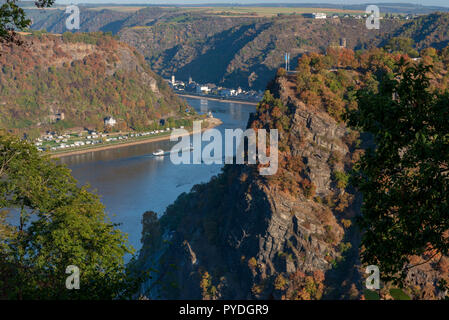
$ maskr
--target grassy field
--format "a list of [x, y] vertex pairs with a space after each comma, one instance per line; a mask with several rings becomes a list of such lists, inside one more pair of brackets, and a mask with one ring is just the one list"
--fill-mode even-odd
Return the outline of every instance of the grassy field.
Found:
[[102, 6], [100, 7], [95, 7], [89, 8], [89, 10], [100, 11], [105, 9], [110, 10], [118, 11], [123, 12], [134, 12], [144, 8], [146, 8], [146, 6]]
[[[365, 13], [364, 11], [352, 10], [347, 10], [331, 8], [312, 8], [290, 7], [212, 7], [202, 6], [202, 7], [175, 7], [178, 9], [185, 11], [196, 12], [201, 11], [210, 14], [225, 16], [240, 16], [238, 17], [247, 16], [268, 17], [275, 16], [279, 14], [283, 14], [287, 15], [292, 14], [299, 14], [319, 12], [325, 13], [329, 15], [334, 14], [361, 14]], [[124, 12], [133, 12], [146, 7], [142, 6], [102, 6], [98, 7], [90, 8], [90, 10], [101, 10], [106, 9]], [[174, 7], [165, 7], [161, 6], [162, 8], [173, 9]]]
[[327, 8], [301, 8], [279, 7], [200, 7], [196, 8], [183, 8], [189, 10], [203, 10], [209, 13], [221, 15], [225, 14], [226, 15], [230, 16], [234, 15], [239, 16], [246, 15], [264, 17], [268, 17], [275, 16], [279, 14], [302, 14], [307, 13], [322, 12], [328, 14], [359, 14], [364, 13], [364, 11], [348, 10], [335, 9]]

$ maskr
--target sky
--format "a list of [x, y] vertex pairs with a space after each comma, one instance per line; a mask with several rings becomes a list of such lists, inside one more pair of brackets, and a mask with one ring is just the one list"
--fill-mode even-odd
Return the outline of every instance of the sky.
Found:
[[137, 3], [156, 4], [164, 4], [168, 5], [179, 4], [199, 4], [222, 3], [236, 4], [239, 3], [243, 4], [260, 3], [302, 3], [321, 3], [344, 4], [357, 4], [370, 3], [374, 4], [379, 3], [413, 3], [413, 4], [441, 6], [449, 7], [449, 0], [370, 0], [308, 0], [247, 0], [56, 0], [56, 3], [66, 4], [69, 3], [112, 3], [133, 4]]

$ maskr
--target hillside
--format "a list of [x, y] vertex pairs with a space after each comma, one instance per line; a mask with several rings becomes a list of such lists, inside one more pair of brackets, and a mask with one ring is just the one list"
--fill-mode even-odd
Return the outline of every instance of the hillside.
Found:
[[[143, 217], [142, 249], [135, 268], [143, 270], [159, 270], [143, 286], [141, 294], [156, 299], [357, 299], [366, 298], [363, 284], [364, 270], [359, 261], [360, 233], [354, 222], [360, 213], [361, 195], [348, 185], [348, 172], [367, 147], [374, 145], [369, 136], [362, 135], [345, 126], [342, 114], [347, 110], [357, 109], [356, 91], [362, 88], [376, 88], [385, 76], [390, 76], [400, 68], [396, 64], [402, 59], [414, 63], [407, 55], [389, 53], [381, 49], [373, 49], [358, 55], [347, 49], [334, 49], [323, 55], [314, 53], [305, 55], [299, 61], [297, 76], [287, 75], [281, 69], [276, 79], [268, 85], [268, 90], [248, 124], [251, 128], [276, 128], [280, 132], [278, 172], [272, 176], [260, 176], [255, 165], [225, 166], [223, 172], [208, 183], [195, 186], [190, 193], [181, 195], [158, 220], [155, 212], [146, 212]], [[445, 295], [437, 286], [437, 279], [448, 279], [448, 257], [444, 256], [409, 270], [405, 290], [406, 294], [415, 299], [438, 299]], [[434, 65], [435, 75], [431, 82], [432, 87], [443, 91], [449, 89], [449, 48], [438, 54], [432, 48], [423, 52], [423, 63]], [[381, 292], [383, 298], [389, 298], [390, 283]], [[412, 262], [425, 262], [426, 257], [415, 257]]]
[[[61, 36], [46, 34], [37, 34], [24, 36], [25, 44], [21, 47], [2, 48], [0, 59], [0, 83], [1, 127], [20, 132], [40, 132], [50, 129], [67, 129], [75, 127], [90, 127], [102, 129], [104, 116], [113, 116], [119, 120], [119, 126], [123, 129], [130, 128], [137, 129], [149, 126], [153, 122], [167, 116], [180, 117], [182, 103], [163, 80], [152, 71], [142, 56], [129, 46], [119, 42], [110, 36], [101, 33], [83, 34], [66, 33]], [[64, 118], [59, 121], [55, 120], [56, 115], [64, 113]]]
[[429, 47], [440, 49], [446, 48], [449, 43], [449, 13], [434, 13], [429, 15], [421, 17], [405, 24], [394, 33], [391, 35], [397, 37], [405, 37], [413, 39], [415, 41], [417, 50]]
[[[87, 10], [81, 6], [80, 11], [80, 32], [112, 31], [113, 32], [118, 31], [121, 27], [121, 22], [129, 17], [129, 13], [110, 10], [101, 10], [97, 11], [91, 10]], [[65, 13], [64, 8], [56, 8], [51, 10], [44, 10], [30, 9], [26, 10], [27, 15], [31, 18], [33, 23], [32, 28], [35, 30], [46, 30], [53, 33], [62, 33], [66, 31], [65, 21], [69, 15]]]
[[249, 17], [239, 18], [212, 16], [200, 19], [191, 14], [187, 14], [175, 23], [162, 21], [146, 26], [122, 29], [118, 34], [122, 40], [135, 46], [151, 63], [154, 70], [165, 77], [175, 74], [180, 80], [187, 80], [190, 76], [195, 80], [205, 83], [210, 82], [229, 87], [241, 87], [263, 90], [278, 68], [284, 65], [284, 53], [290, 51], [292, 68], [296, 67], [297, 59], [306, 52], [325, 52], [329, 46], [339, 46], [344, 38], [347, 48], [356, 50], [384, 46], [392, 37], [410, 37], [415, 43], [418, 50], [430, 47], [442, 49], [449, 43], [449, 13], [434, 13], [408, 22], [392, 19], [383, 19], [380, 30], [367, 30], [364, 19], [329, 19], [322, 21], [304, 18], [300, 16], [283, 16], [266, 19]]
[[229, 18], [214, 17], [172, 24], [162, 23], [148, 27], [124, 29], [118, 34], [122, 40], [135, 46], [149, 59], [154, 70], [165, 76], [174, 74], [180, 79], [187, 80], [189, 76], [203, 83], [216, 83], [224, 86], [263, 89], [279, 67], [283, 65], [285, 52], [291, 52], [292, 67], [296, 67], [296, 61], [303, 53], [311, 51], [323, 52], [328, 47], [334, 45], [339, 46], [342, 38], [346, 38], [347, 48], [360, 48], [378, 44], [385, 33], [397, 27], [397, 21], [386, 21], [381, 32], [367, 29], [363, 20], [347, 19], [332, 19], [320, 21], [294, 16], [269, 19], [258, 19], [246, 18], [239, 23]]
[[[281, 92], [273, 87], [272, 91], [278, 99], [267, 93], [260, 105], [258, 113], [251, 121], [256, 127], [259, 121], [283, 114], [276, 122], [284, 128], [281, 132], [281, 151], [280, 169], [276, 175], [266, 179], [258, 175], [256, 168], [252, 166], [226, 166], [222, 174], [206, 184], [195, 186], [190, 193], [181, 195], [158, 221], [155, 213], [148, 212], [144, 215], [143, 248], [140, 253], [138, 267], [144, 269], [165, 270], [154, 275], [154, 279], [146, 282], [142, 293], [150, 298], [174, 299], [319, 299], [330, 293], [326, 284], [336, 273], [331, 269], [341, 262], [350, 249], [341, 219], [327, 205], [313, 198], [331, 199], [340, 192], [333, 184], [330, 173], [334, 169], [343, 171], [343, 164], [328, 161], [332, 154], [339, 153], [344, 157], [349, 151], [343, 140], [347, 130], [322, 111], [310, 110], [302, 103], [297, 105], [287, 101], [287, 92]], [[287, 88], [290, 84], [282, 81], [277, 84]], [[327, 140], [319, 140], [315, 137], [327, 135]], [[333, 278], [331, 287], [336, 288], [337, 280]]]
[[[383, 46], [393, 37], [408, 37], [415, 41], [418, 50], [431, 46], [439, 49], [445, 47], [449, 40], [448, 28], [449, 13], [434, 13], [411, 20], [383, 19], [380, 30], [367, 30], [364, 19], [342, 18], [322, 20], [309, 19], [297, 14], [268, 16], [247, 14], [235, 14], [222, 8], [167, 8], [149, 7], [131, 12], [105, 9], [97, 10], [82, 8], [80, 31], [110, 31], [118, 34], [121, 40], [135, 47], [150, 63], [153, 70], [164, 77], [169, 78], [173, 74], [180, 80], [188, 81], [190, 75], [195, 81], [202, 83], [213, 83], [227, 87], [263, 90], [278, 68], [284, 65], [284, 53], [291, 52], [291, 68], [295, 68], [297, 59], [306, 52], [325, 52], [328, 47], [341, 45], [342, 38], [346, 39], [346, 47], [355, 50]], [[66, 14], [55, 10], [50, 17], [45, 15], [41, 17], [35, 12], [30, 12], [34, 20], [33, 29], [45, 28], [53, 32], [63, 32]], [[397, 12], [396, 9], [417, 12], [413, 7], [385, 5], [382, 12]], [[432, 8], [421, 7], [427, 12]]]
[[[166, 8], [150, 7], [133, 12], [124, 12], [104, 9], [96, 10], [81, 8], [81, 15], [80, 31], [110, 31], [118, 34], [121, 40], [137, 48], [150, 63], [153, 70], [167, 78], [174, 74], [178, 79], [187, 81], [190, 75], [195, 81], [203, 83], [210, 82], [229, 87], [239, 87], [263, 90], [278, 68], [283, 65], [285, 52], [290, 52], [293, 69], [297, 58], [305, 52], [314, 51], [323, 52], [329, 45], [340, 45], [341, 38], [346, 38], [348, 48], [355, 49], [378, 45], [386, 35], [396, 30], [404, 22], [397, 20], [385, 20], [381, 30], [367, 30], [364, 19], [330, 19], [323, 21], [304, 18], [300, 15], [283, 15], [270, 17], [246, 15], [231, 15], [203, 10], [189, 10], [181, 8]], [[32, 29], [44, 28], [52, 32], [62, 32], [67, 15], [56, 9], [48, 16], [34, 11], [29, 12], [34, 22]]]

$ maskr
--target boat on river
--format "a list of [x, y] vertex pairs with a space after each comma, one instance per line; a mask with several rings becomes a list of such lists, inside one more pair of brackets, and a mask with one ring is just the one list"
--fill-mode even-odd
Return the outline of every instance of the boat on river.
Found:
[[161, 157], [167, 155], [171, 153], [183, 152], [188, 151], [192, 151], [194, 148], [192, 144], [190, 146], [182, 149], [172, 150], [168, 152], [163, 151], [165, 150], [159, 149], [152, 153], [153, 156], [157, 157]]
[[154, 156], [164, 156], [165, 152], [161, 149], [159, 149], [152, 153], [153, 155]]

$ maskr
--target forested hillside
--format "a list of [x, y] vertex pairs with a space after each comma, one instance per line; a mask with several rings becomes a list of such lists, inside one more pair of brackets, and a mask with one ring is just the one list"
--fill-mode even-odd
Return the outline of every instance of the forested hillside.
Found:
[[416, 44], [416, 49], [422, 49], [428, 47], [433, 47], [439, 49], [445, 48], [449, 43], [449, 13], [434, 13], [429, 15], [420, 17], [410, 22], [405, 24], [395, 32], [392, 36], [397, 37], [405, 37], [413, 39]]
[[[296, 64], [296, 59], [306, 52], [313, 51], [321, 52], [331, 45], [338, 46], [344, 37], [349, 48], [361, 48], [379, 43], [386, 30], [394, 30], [397, 22], [387, 21], [382, 32], [369, 30], [365, 26], [364, 21], [351, 19], [346, 21], [338, 19], [319, 21], [293, 16], [284, 18], [264, 19], [241, 18], [237, 25], [235, 20], [217, 17], [211, 18], [209, 23], [198, 19], [174, 24], [161, 22], [155, 26], [125, 29], [119, 33], [121, 39], [139, 49], [150, 61], [155, 71], [167, 76], [173, 73], [181, 79], [188, 79], [189, 75], [195, 80], [220, 84], [225, 86], [263, 89], [284, 61], [284, 52], [290, 52], [293, 68]], [[206, 27], [210, 22], [215, 28]], [[223, 30], [216, 30], [219, 26]]]
[[[183, 8], [166, 8], [151, 7], [132, 12], [122, 12], [110, 10], [81, 9], [81, 31], [111, 31], [118, 34], [121, 40], [135, 47], [149, 62], [154, 71], [168, 79], [173, 73], [178, 79], [186, 81], [190, 76], [196, 81], [203, 83], [209, 82], [228, 87], [239, 87], [263, 90], [278, 68], [284, 65], [284, 52], [291, 52], [292, 69], [296, 67], [297, 58], [307, 52], [325, 52], [329, 46], [339, 46], [345, 38], [347, 48], [355, 50], [383, 46], [393, 37], [412, 38], [415, 49], [419, 50], [430, 46], [438, 48], [444, 48], [449, 40], [449, 13], [435, 13], [410, 20], [382, 19], [380, 30], [367, 30], [364, 19], [344, 18], [321, 20], [308, 19], [300, 15], [259, 16], [255, 15], [235, 15], [198, 10], [194, 11]], [[40, 17], [36, 12], [31, 12], [34, 21], [33, 28], [46, 28], [51, 31], [60, 32], [64, 30], [65, 15], [61, 12], [53, 12], [50, 17], [46, 16]]]
[[[103, 125], [103, 117], [112, 116], [118, 119], [120, 127], [138, 129], [148, 126], [153, 122], [168, 116], [180, 116], [184, 105], [173, 93], [165, 82], [152, 71], [144, 59], [134, 48], [119, 42], [111, 36], [102, 33], [80, 34], [65, 33], [61, 36], [39, 33], [23, 36], [24, 42], [22, 46], [3, 47], [0, 59], [0, 99], [1, 127], [19, 132], [41, 132], [47, 129], [65, 129], [77, 127], [89, 127], [101, 129]], [[56, 115], [64, 113], [63, 119], [55, 120]]]

